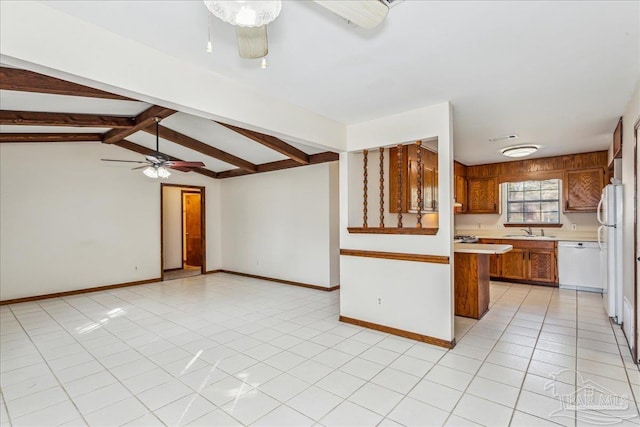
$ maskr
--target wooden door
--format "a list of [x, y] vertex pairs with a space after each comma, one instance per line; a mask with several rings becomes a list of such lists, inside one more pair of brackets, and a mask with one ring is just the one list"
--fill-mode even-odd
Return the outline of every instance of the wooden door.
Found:
[[497, 177], [485, 177], [481, 178], [467, 178], [468, 198], [468, 204], [467, 213], [499, 213], [499, 189]]
[[185, 260], [187, 265], [192, 266], [202, 266], [202, 236], [201, 232], [202, 228], [201, 217], [201, 197], [200, 193], [193, 193], [183, 192], [184, 226], [184, 240], [186, 256]]
[[604, 185], [604, 168], [590, 168], [592, 169], [568, 170], [564, 172], [563, 192], [565, 201], [564, 212], [595, 212], [601, 197], [601, 192]]
[[527, 276], [527, 258], [528, 250], [515, 248], [510, 251], [501, 255], [500, 257], [501, 261], [501, 272], [500, 277], [504, 278], [524, 280]]
[[539, 282], [557, 283], [556, 265], [557, 267], [556, 255], [554, 250], [530, 249], [528, 252], [528, 275], [527, 280]]

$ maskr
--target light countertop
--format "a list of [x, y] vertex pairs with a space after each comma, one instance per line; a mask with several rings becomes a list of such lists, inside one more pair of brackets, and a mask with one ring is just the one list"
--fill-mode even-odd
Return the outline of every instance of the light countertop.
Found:
[[521, 236], [517, 231], [511, 232], [508, 230], [492, 231], [494, 230], [456, 230], [455, 234], [470, 235], [474, 235], [481, 239], [519, 240], [546, 241], [554, 241], [597, 242], [597, 233], [588, 231], [581, 232], [558, 230], [549, 229], [544, 231], [549, 236], [539, 236], [539, 230], [534, 229], [535, 237], [525, 237], [524, 232]]
[[513, 245], [497, 244], [490, 244], [468, 243], [454, 243], [454, 253], [464, 253], [487, 254], [502, 254], [510, 251], [513, 249]]

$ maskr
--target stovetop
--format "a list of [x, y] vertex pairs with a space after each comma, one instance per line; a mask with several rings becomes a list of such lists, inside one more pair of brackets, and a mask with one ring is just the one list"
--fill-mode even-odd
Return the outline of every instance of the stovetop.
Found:
[[480, 240], [475, 236], [471, 235], [454, 235], [453, 240], [454, 238], [454, 242], [471, 243], [476, 243]]

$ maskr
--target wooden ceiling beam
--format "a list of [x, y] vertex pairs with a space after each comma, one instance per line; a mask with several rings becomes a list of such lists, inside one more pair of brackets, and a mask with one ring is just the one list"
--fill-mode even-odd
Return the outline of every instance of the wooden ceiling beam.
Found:
[[103, 136], [103, 142], [107, 144], [113, 144], [118, 142], [136, 132], [144, 129], [155, 123], [155, 118], [159, 117], [161, 120], [177, 112], [174, 110], [159, 106], [152, 106], [134, 118], [134, 125], [125, 129], [113, 129], [107, 132]]
[[0, 133], [0, 143], [30, 143], [34, 142], [39, 143], [64, 142], [83, 142], [102, 141], [102, 134], [96, 133]]
[[272, 136], [249, 130], [237, 127], [232, 125], [219, 122], [215, 122], [239, 134], [263, 145], [288, 157], [296, 162], [300, 164], [309, 164], [310, 162], [309, 155], [278, 138]]
[[[171, 129], [160, 126], [158, 131], [160, 138], [167, 140], [205, 155], [222, 161], [235, 166], [243, 170], [250, 172], [256, 172], [258, 167], [254, 164], [243, 159], [218, 149], [200, 141]], [[155, 134], [155, 126], [151, 126], [145, 129], [146, 133]]]
[[86, 86], [48, 76], [30, 71], [5, 67], [0, 67], [0, 89], [5, 90], [61, 95], [121, 100], [133, 100], [130, 98]]
[[87, 127], [116, 128], [131, 128], [135, 123], [133, 118], [127, 117], [104, 115], [85, 114], [73, 113], [58, 113], [40, 112], [20, 111], [0, 110], [0, 125], [48, 126]]
[[[124, 139], [112, 144], [122, 148], [144, 155], [156, 155], [156, 151], [140, 145], [134, 143]], [[207, 169], [201, 168], [194, 168], [190, 171], [212, 178], [217, 179], [218, 177], [216, 172]], [[175, 161], [183, 161], [181, 159], [161, 153], [159, 153], [165, 156], [170, 160]]]
[[[258, 165], [257, 173], [267, 172], [305, 166], [291, 159], [287, 159]], [[339, 160], [339, 154], [332, 152], [323, 152], [317, 154], [309, 155], [309, 164], [317, 164]], [[247, 175], [251, 173], [241, 169], [234, 169], [232, 170], [217, 173], [217, 177], [221, 179]]]

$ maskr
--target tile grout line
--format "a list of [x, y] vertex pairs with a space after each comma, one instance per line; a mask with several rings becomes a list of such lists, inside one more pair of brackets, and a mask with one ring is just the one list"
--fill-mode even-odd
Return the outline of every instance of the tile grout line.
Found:
[[[71, 397], [56, 374], [51, 367], [49, 363], [33, 340], [31, 336], [24, 327], [21, 320], [15, 314], [10, 304], [9, 307], [16, 320], [33, 345], [35, 349], [42, 358], [44, 363], [48, 368], [50, 372], [57, 382], [59, 387], [61, 388], [71, 403], [76, 409], [81, 419], [88, 425], [87, 421], [82, 413], [76, 405], [76, 404]], [[17, 417], [18, 418], [32, 414], [51, 407], [62, 402], [58, 402], [58, 403], [33, 411], [30, 412]], [[12, 419], [8, 405], [6, 407], [9, 420], [10, 424]], [[46, 310], [45, 312], [51, 319], [55, 321]], [[56, 386], [54, 386], [44, 390], [48, 390]], [[4, 400], [4, 393], [3, 398]]]
[[[533, 359], [533, 354], [537, 347], [540, 336], [542, 332], [550, 305], [553, 298], [553, 291], [546, 304], [545, 311], [538, 333], [536, 337], [536, 341], [533, 348], [532, 354], [528, 361], [526, 369], [524, 372], [524, 375], [518, 391], [518, 395], [517, 396], [509, 423], [511, 424], [519, 403], [522, 392], [523, 387], [526, 380], [527, 375], [529, 372], [529, 368]], [[533, 416], [533, 414], [527, 414]]]
[[[522, 306], [531, 292], [531, 287], [529, 287], [526, 293], [518, 305], [518, 308], [514, 312], [509, 321], [504, 328], [494, 344], [487, 353], [487, 355], [483, 358], [481, 366], [478, 369], [473, 375], [462, 394], [450, 412], [445, 422], [446, 423], [454, 413], [454, 412], [458, 405], [477, 376], [477, 374], [486, 361], [486, 359], [492, 351], [493, 351], [505, 332], [511, 324]], [[513, 408], [509, 408], [511, 412], [510, 422], [516, 407], [517, 399]], [[500, 404], [478, 396], [472, 395], [479, 398], [495, 404]], [[495, 302], [497, 303], [508, 291], [508, 290]], [[515, 289], [513, 284], [509, 289]], [[475, 423], [477, 421], [468, 420]], [[463, 416], [459, 416], [462, 418], [467, 419]], [[478, 324], [477, 322], [474, 327]]]

